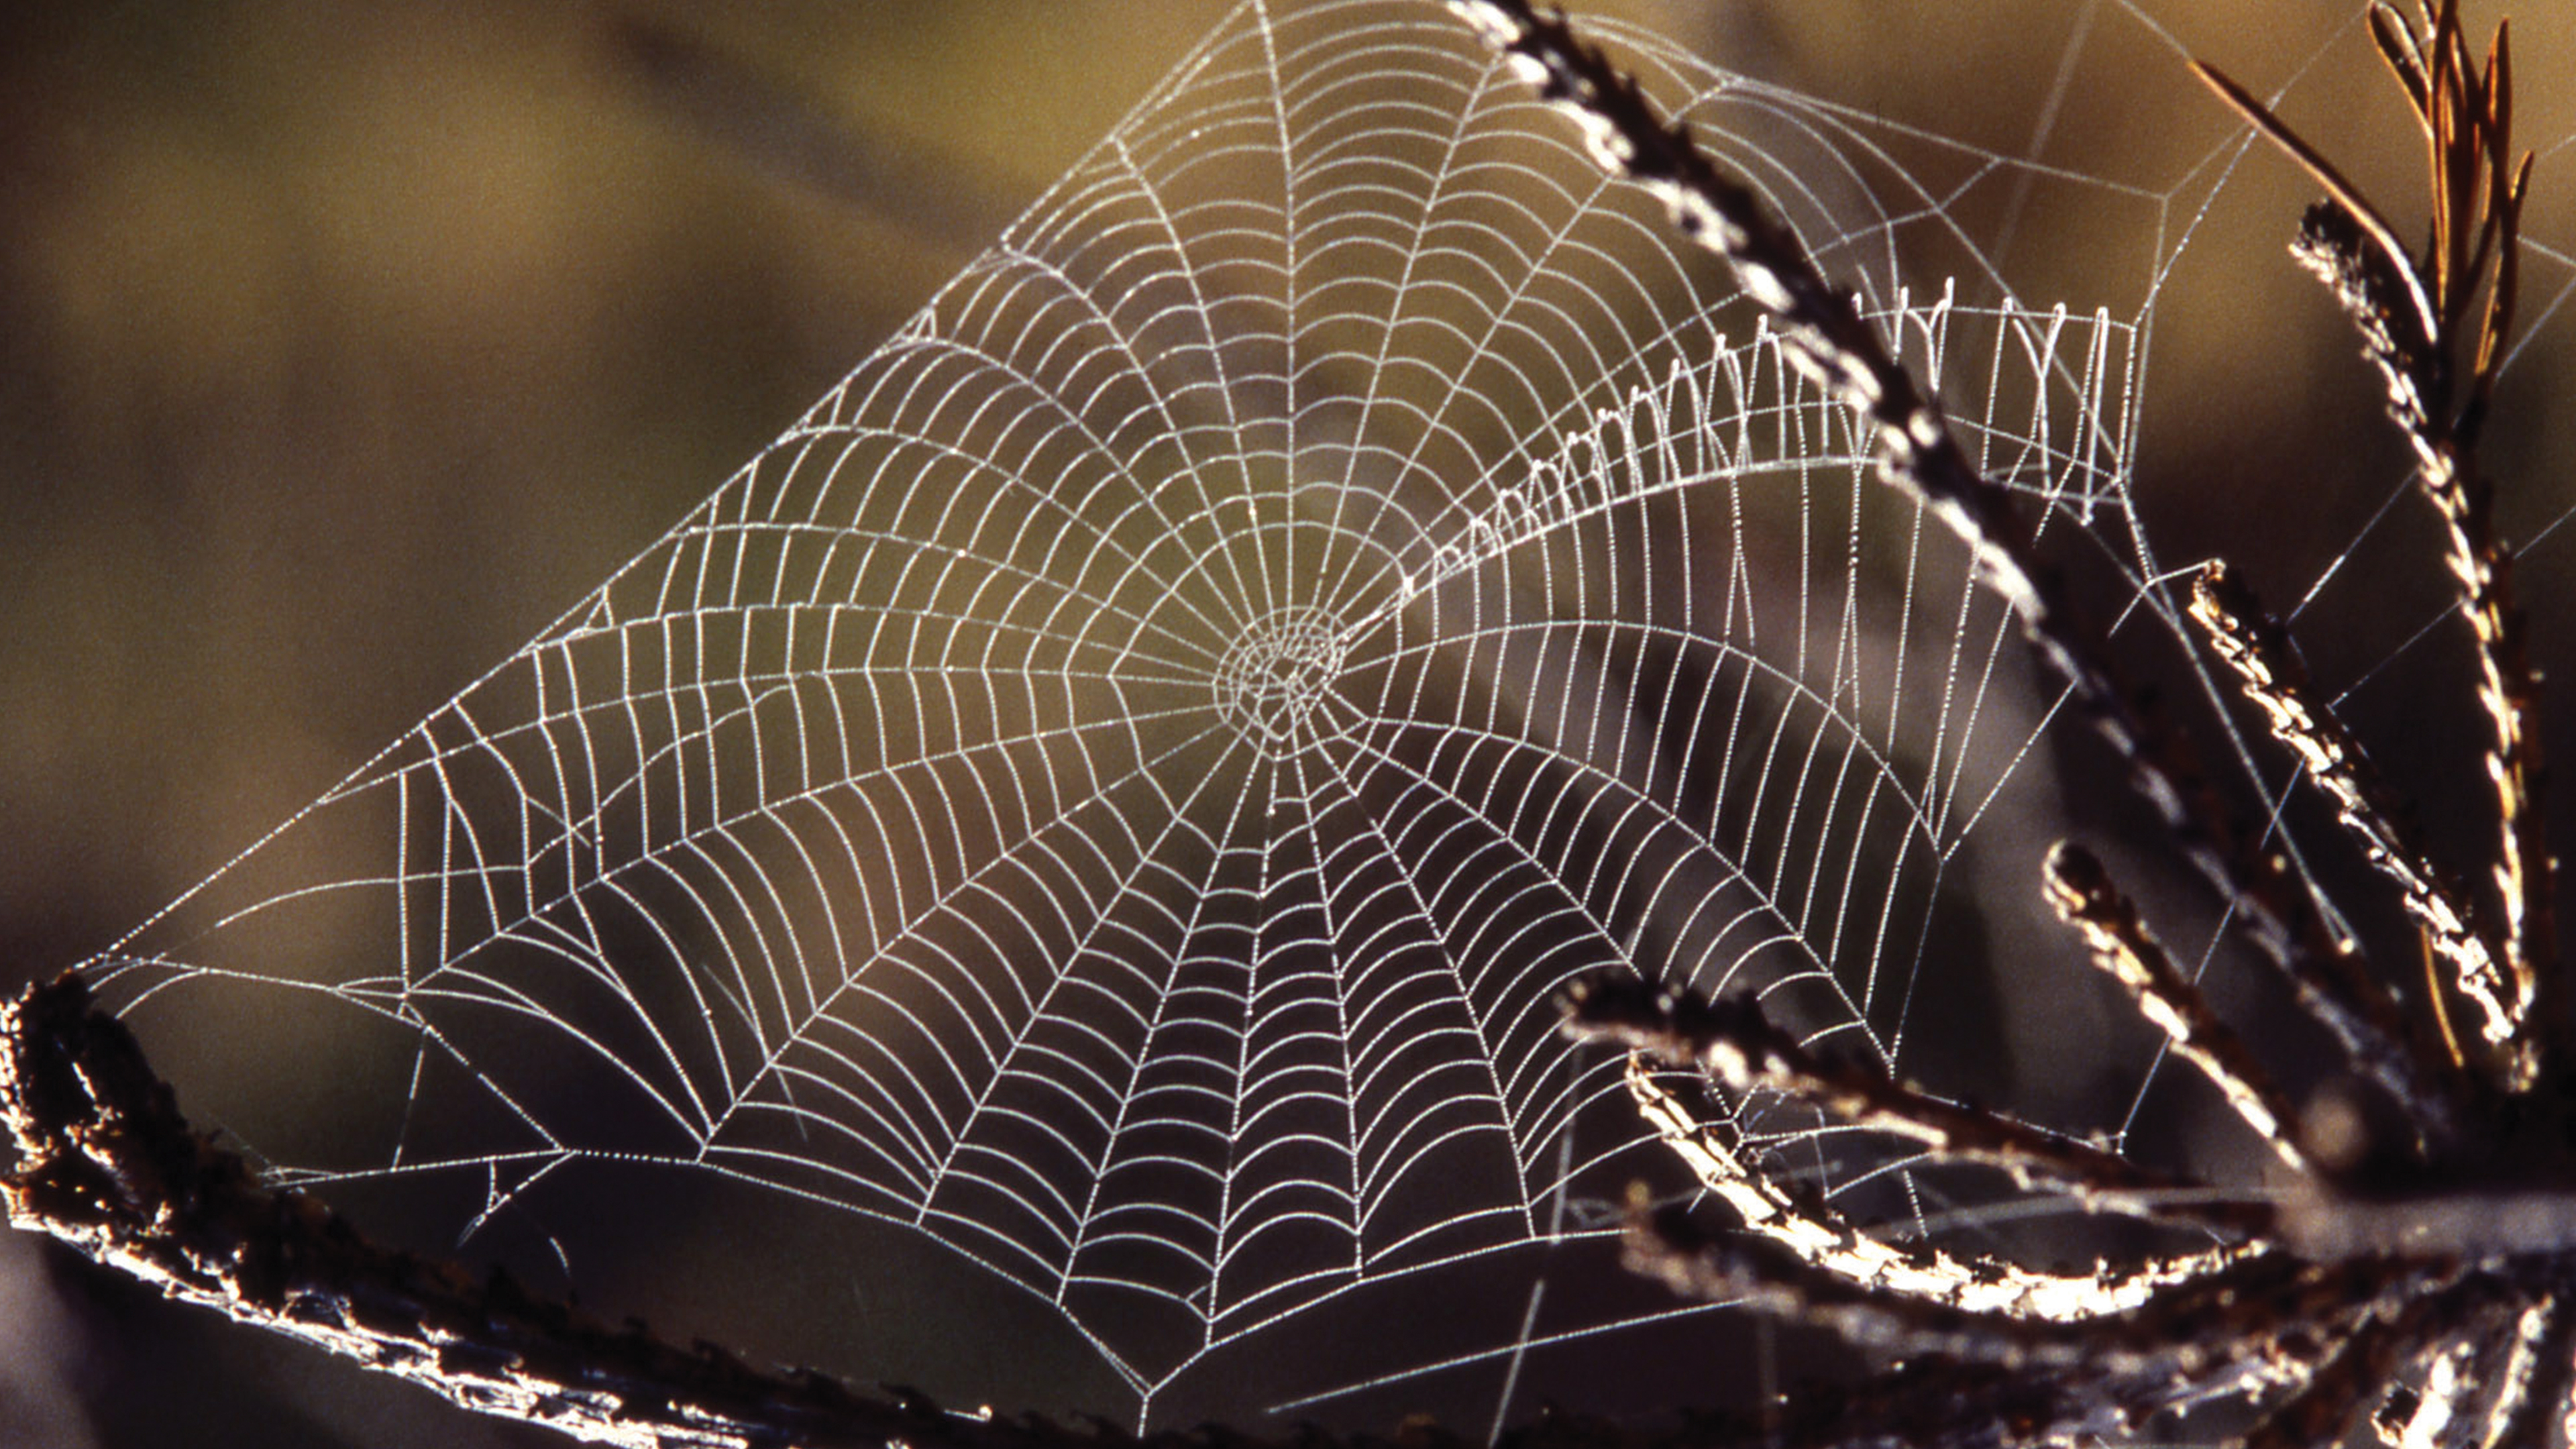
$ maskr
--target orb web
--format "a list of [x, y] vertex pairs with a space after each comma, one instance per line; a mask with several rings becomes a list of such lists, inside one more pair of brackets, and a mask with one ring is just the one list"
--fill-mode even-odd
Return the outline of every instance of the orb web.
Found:
[[[2059, 806], [2042, 732], [2056, 701], [1949, 532], [1876, 481], [1866, 439], [1800, 376], [1722, 271], [1585, 155], [1580, 136], [1435, 6], [1322, 0], [1246, 6], [930, 305], [715, 494], [537, 639], [89, 969], [183, 1084], [235, 1056], [310, 1064], [216, 1090], [208, 1110], [288, 1180], [371, 1205], [440, 1249], [546, 1264], [596, 1296], [597, 1261], [783, 1241], [821, 1306], [764, 1302], [781, 1356], [968, 1401], [1084, 1409], [1145, 1423], [1428, 1410], [1462, 1421], [1548, 1397], [1579, 1404], [1645, 1341], [1676, 1363], [1733, 1330], [1615, 1274], [1615, 1216], [1631, 1180], [1684, 1191], [1606, 1062], [1556, 1034], [1555, 990], [1595, 968], [1756, 995], [1812, 1039], [1933, 1076], [2047, 1048], [2050, 998], [1999, 989], [1976, 962], [2050, 938], [1993, 899], [2024, 899]], [[2133, 398], [2155, 279], [2209, 175], [2157, 190], [2068, 175], [1805, 99], [1613, 27], [1620, 58], [1770, 200], [1948, 401], [1982, 465], [2171, 619], [2129, 503]], [[2100, 296], [2025, 302], [1959, 218], [1968, 201], [2010, 187], [2071, 189], [2142, 237], [2136, 265]], [[1938, 1213], [1943, 1184], [1744, 1102], [1743, 1127], [1840, 1198]], [[850, 1298], [902, 1304], [892, 1323], [855, 1324]]]

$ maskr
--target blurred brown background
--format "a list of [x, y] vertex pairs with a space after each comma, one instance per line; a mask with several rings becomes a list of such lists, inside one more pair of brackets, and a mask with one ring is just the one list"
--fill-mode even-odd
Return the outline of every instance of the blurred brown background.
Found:
[[[1117, 118], [1225, 7], [1207, 0], [880, 0], [693, 8], [675, 3], [20, 3], [0, 18], [0, 985], [47, 974], [102, 946], [245, 846], [517, 646], [726, 476], [886, 334]], [[1870, 112], [2024, 155], [2154, 188], [2174, 186], [2235, 130], [2140, 15], [2266, 94], [2289, 86], [2285, 114], [2411, 219], [2416, 151], [2344, 0], [2222, 0], [1717, 3], [1615, 5], [1727, 63]], [[2310, 190], [2268, 153], [2248, 156], [2203, 228], [2157, 324], [2143, 477], [2174, 562], [2250, 548], [2258, 582], [2295, 594], [2355, 533], [2403, 469], [2341, 322], [2279, 250]], [[8, 1243], [0, 1352], [22, 1380], [0, 1434], [66, 1444], [537, 1444], [549, 1437], [489, 1426], [146, 1301], [139, 1291]], [[2570, 505], [2562, 414], [2571, 319], [2549, 318], [2511, 379], [2494, 445], [2510, 533], [2529, 538]], [[2576, 240], [2576, 78], [2576, 24], [2535, 12], [2518, 35], [2524, 139], [2543, 148], [2533, 235]], [[2333, 624], [2306, 639], [2330, 682], [2356, 678], [2436, 607], [2428, 573], [2332, 592]], [[2452, 695], [2380, 685], [2354, 701], [2364, 730], [2445, 747], [2412, 765], [2430, 799], [2482, 800]], [[2005, 266], [2042, 302], [2136, 241], [2042, 211], [2013, 222]], [[2525, 569], [2543, 639], [2571, 635], [2566, 541], [2550, 539]], [[2570, 283], [2564, 253], [2533, 260], [2529, 303], [2544, 313]], [[2401, 534], [2355, 567], [2424, 564]], [[2474, 833], [2474, 811], [2434, 811], [2437, 826]]]

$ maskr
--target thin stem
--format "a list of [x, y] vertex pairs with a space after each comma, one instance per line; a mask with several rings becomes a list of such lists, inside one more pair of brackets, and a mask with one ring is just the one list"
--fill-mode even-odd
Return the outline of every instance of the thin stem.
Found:
[[1749, 998], [1710, 1000], [1651, 987], [1622, 972], [1601, 972], [1578, 980], [1566, 993], [1566, 1031], [1579, 1039], [1611, 1042], [1675, 1065], [1696, 1067], [1733, 1092], [1767, 1091], [1795, 1098], [1840, 1121], [1916, 1141], [1945, 1160], [1993, 1166], [2010, 1174], [2024, 1189], [2044, 1183], [2089, 1208], [2167, 1219], [2179, 1214], [2215, 1225], [2258, 1231], [2269, 1225], [2269, 1213], [2258, 1204], [2199, 1201], [2173, 1207], [2174, 1189], [2197, 1186], [2146, 1167], [2125, 1156], [1897, 1083], [1872, 1067], [1821, 1060], [1768, 1020]]
[[2479, 1034], [2493, 1049], [2507, 1046], [2515, 1038], [2522, 1001], [2499, 961], [2500, 949], [2466, 889], [2438, 865], [2362, 746], [2315, 692], [2286, 634], [2237, 575], [2222, 563], [2211, 562], [2196, 581], [2189, 616], [2201, 626], [2219, 659], [2235, 673], [2247, 698], [2262, 712], [2273, 735], [2296, 755], [2308, 779], [2334, 803], [2340, 820], [2369, 863], [2398, 885], [2402, 904], [2425, 932], [2432, 950], [2452, 967], [2450, 985], [2480, 1011]]
[[2052, 1272], [1986, 1257], [1963, 1260], [1939, 1248], [1887, 1243], [1860, 1231], [1813, 1195], [1794, 1195], [1748, 1164], [1718, 1129], [1703, 1121], [1654, 1078], [1641, 1053], [1631, 1052], [1624, 1078], [1642, 1116], [1693, 1173], [1703, 1189], [1735, 1212], [1745, 1227], [1814, 1268], [1875, 1290], [1970, 1311], [2059, 1322], [2080, 1322], [2139, 1306], [2160, 1288], [2214, 1272], [2245, 1256], [2242, 1248], [2224, 1247], [2152, 1260], [2129, 1270], [2100, 1265], [2090, 1272]]
[[[462, 1268], [373, 1244], [312, 1198], [259, 1186], [242, 1161], [193, 1133], [122, 1023], [91, 1009], [86, 983], [69, 975], [0, 1006], [0, 1136], [11, 1160], [0, 1193], [14, 1227], [51, 1235], [177, 1299], [355, 1360], [365, 1367], [418, 1384], [469, 1410], [539, 1424], [587, 1442], [647, 1449], [910, 1445], [915, 1449], [1252, 1449], [1256, 1440], [1212, 1431], [1136, 1436], [1097, 1421], [1074, 1430], [1034, 1415], [1012, 1418], [946, 1410], [914, 1391], [860, 1395], [817, 1373], [766, 1374], [711, 1346], [676, 1349], [634, 1324], [613, 1330], [564, 1305], [535, 1297], [503, 1275], [480, 1282]], [[1617, 1449], [1628, 1437], [1614, 1431], [1569, 1441]], [[1333, 1449], [1331, 1436], [1301, 1436], [1298, 1449]]]
[[2128, 990], [2141, 1016], [2164, 1032], [2173, 1049], [2215, 1085], [2239, 1116], [2294, 1172], [2309, 1173], [2312, 1164], [2292, 1132], [2298, 1116], [2267, 1072], [2148, 933], [2133, 904], [2119, 891], [2098, 859], [2079, 848], [2061, 842], [2046, 862], [2048, 896], [2062, 917], [2084, 933], [2094, 963]]
[[2281, 1255], [2258, 1256], [2166, 1289], [2135, 1309], [2074, 1324], [1968, 1312], [1947, 1304], [1878, 1292], [1788, 1258], [1753, 1238], [1705, 1233], [1677, 1212], [1632, 1217], [1624, 1252], [1631, 1269], [1659, 1278], [1685, 1297], [1743, 1303], [1834, 1330], [1849, 1341], [1895, 1355], [1938, 1354], [2029, 1371], [2093, 1366], [2123, 1378], [2203, 1379], [2223, 1359], [2261, 1359], [2267, 1346], [2281, 1351], [2266, 1374], [2270, 1383], [2293, 1382], [2314, 1365], [2312, 1357], [2370, 1318], [2420, 1295], [2436, 1295], [2461, 1282], [2460, 1270], [2431, 1263], [2396, 1273], [2379, 1261], [2309, 1264]]

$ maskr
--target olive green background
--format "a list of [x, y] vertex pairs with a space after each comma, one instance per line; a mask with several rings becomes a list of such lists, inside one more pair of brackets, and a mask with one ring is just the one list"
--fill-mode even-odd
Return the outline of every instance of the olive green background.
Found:
[[[0, 985], [45, 975], [98, 948], [223, 862], [516, 647], [724, 478], [873, 346], [1118, 117], [1225, 7], [1200, 0], [881, 0], [696, 7], [672, 3], [59, 3], [0, 12]], [[2247, 552], [2259, 583], [2295, 595], [2358, 531], [2404, 470], [2346, 329], [2279, 250], [2310, 190], [2277, 157], [2246, 156], [2177, 278], [2154, 341], [2142, 481], [2174, 560]], [[2155, 181], [2213, 155], [2236, 129], [2129, 11], [2071, 0], [1684, 2], [1619, 6], [1731, 65], [1900, 121], [2025, 155], [2077, 170]], [[14, 1243], [0, 1244], [0, 1347], [29, 1436], [52, 1405], [61, 1444], [468, 1445], [545, 1442], [147, 1301], [138, 1290]], [[2268, 94], [2402, 217], [2418, 217], [2410, 136], [2340, 1], [2141, 0], [2155, 23]], [[2475, 842], [2483, 797], [2453, 642], [2440, 632], [2351, 701], [2365, 734], [2391, 744], [2444, 840]], [[2429, 543], [2401, 527], [2376, 534], [2302, 635], [2328, 682], [2352, 683], [2439, 609]], [[2568, 319], [2556, 319], [2510, 376], [2493, 449], [2510, 534], [2531, 537], [2569, 506]], [[2576, 72], [2576, 25], [2536, 12], [2519, 35], [2525, 139], [2544, 148], [2532, 233], [2576, 241]], [[2074, 285], [2124, 244], [2077, 217], [2034, 214], [2013, 231], [2008, 270]], [[2542, 642], [2572, 635], [2569, 542], [2545, 539], [2524, 569]], [[2533, 309], [2555, 302], [2569, 269], [2546, 255], [2532, 263]]]

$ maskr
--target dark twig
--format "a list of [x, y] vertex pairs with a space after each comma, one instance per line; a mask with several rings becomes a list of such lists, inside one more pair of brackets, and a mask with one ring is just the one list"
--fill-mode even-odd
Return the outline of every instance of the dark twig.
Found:
[[2423, 1332], [2457, 1310], [2444, 1293], [2418, 1296], [2365, 1320], [2297, 1390], [2266, 1415], [2264, 1421], [2239, 1441], [2244, 1449], [2304, 1449], [2308, 1446], [2339, 1442], [2357, 1420], [2386, 1396], [2390, 1376], [2420, 1342]]
[[2461, 1273], [2434, 1260], [2396, 1274], [2378, 1260], [2315, 1265], [2278, 1255], [2249, 1260], [2163, 1290], [2136, 1309], [2075, 1324], [1967, 1312], [1944, 1304], [1875, 1291], [1787, 1258], [1750, 1236], [1704, 1233], [1678, 1212], [1634, 1218], [1625, 1239], [1628, 1265], [1695, 1299], [1744, 1302], [1787, 1318], [1830, 1328], [1851, 1342], [1894, 1355], [1936, 1354], [2019, 1369], [2093, 1368], [2125, 1378], [2200, 1379], [2220, 1357], [2268, 1358], [2244, 1387], [2305, 1375], [2324, 1343], [2413, 1297], [2440, 1291]]
[[2511, 1326], [2511, 1315], [2499, 1304], [2465, 1315], [2465, 1322], [2445, 1328], [2440, 1346], [2419, 1356], [2381, 1399], [2372, 1414], [2372, 1426], [2381, 1444], [2396, 1446], [2452, 1445], [2461, 1443], [2468, 1428], [2466, 1410], [2491, 1356], [2502, 1354], [2501, 1340]]
[[2479, 1035], [2493, 1048], [2504, 1048], [2515, 1036], [2519, 1003], [2500, 963], [2500, 949], [2466, 889], [2432, 859], [2423, 840], [2363, 749], [2329, 707], [2315, 697], [2305, 671], [2281, 626], [2265, 612], [2248, 587], [2221, 562], [2206, 564], [2196, 580], [2190, 615], [2201, 626], [2219, 658], [2234, 671], [2247, 698], [2261, 710], [2273, 735], [2296, 755], [2310, 780], [2327, 795], [2369, 863], [2398, 884], [2403, 905], [2422, 927], [2434, 952], [2452, 966], [2451, 986], [2480, 1011]]
[[2174, 1050], [2215, 1085], [2240, 1117], [2293, 1170], [2308, 1171], [2311, 1163], [2293, 1133], [2298, 1116], [2267, 1072], [2148, 933], [2133, 904], [2115, 886], [2102, 864], [2087, 851], [2061, 842], [2047, 861], [2047, 894], [2061, 916], [2084, 933], [2094, 963], [2128, 990], [2142, 1017], [2163, 1031]]
[[1730, 997], [1713, 1002], [1648, 985], [1622, 972], [1599, 972], [1577, 981], [1566, 993], [1567, 1032], [1579, 1038], [1611, 1042], [1676, 1065], [1696, 1066], [1733, 1092], [1764, 1090], [1795, 1098], [1838, 1120], [1916, 1141], [1946, 1160], [1998, 1167], [2026, 1187], [2041, 1182], [2068, 1193], [2083, 1206], [2163, 1219], [2201, 1220], [2240, 1229], [2259, 1229], [2270, 1222], [2269, 1209], [2251, 1202], [2171, 1201], [2177, 1190], [2197, 1187], [2120, 1155], [1977, 1108], [1945, 1100], [1896, 1082], [1871, 1067], [1822, 1060], [1768, 1020], [1751, 1000]]
[[[914, 1390], [861, 1395], [816, 1372], [764, 1373], [709, 1345], [676, 1349], [633, 1322], [617, 1329], [527, 1292], [503, 1275], [479, 1282], [463, 1269], [371, 1243], [312, 1197], [263, 1188], [239, 1159], [194, 1133], [122, 1024], [90, 1008], [86, 983], [68, 976], [0, 1006], [0, 1123], [12, 1161], [0, 1189], [12, 1225], [53, 1236], [181, 1301], [206, 1307], [420, 1385], [467, 1409], [543, 1425], [584, 1441], [638, 1448], [908, 1445], [915, 1449], [1259, 1449], [1262, 1440], [1215, 1428], [1137, 1436], [1098, 1420], [1071, 1427], [1038, 1417], [948, 1411]], [[1665, 1435], [1546, 1415], [1504, 1441], [1569, 1449], [1652, 1449]], [[1401, 1442], [1300, 1431], [1295, 1449], [1463, 1449], [1463, 1442], [1434, 1428], [1413, 1428]]]
[[992, 1421], [945, 1412], [918, 1395], [864, 1398], [816, 1374], [766, 1375], [709, 1346], [678, 1350], [632, 1324], [618, 1330], [526, 1293], [504, 1276], [480, 1284], [461, 1269], [373, 1244], [309, 1196], [263, 1188], [237, 1158], [192, 1133], [124, 1026], [90, 1008], [85, 982], [68, 976], [0, 1007], [0, 1115], [16, 1159], [0, 1188], [14, 1226], [53, 1235], [179, 1299], [326, 1349], [427, 1388], [468, 1409], [536, 1422], [586, 1441], [644, 1448], [907, 1441], [963, 1449], [1023, 1449], [1080, 1438], [1041, 1421]]
[[2496, 1401], [2482, 1443], [2494, 1449], [2538, 1449], [2561, 1442], [2571, 1387], [2576, 1387], [2576, 1299], [2569, 1291], [2576, 1286], [2561, 1281], [2556, 1294], [2525, 1309], [2511, 1353], [2499, 1376]]
[[2089, 1271], [2061, 1271], [1981, 1258], [1967, 1262], [1934, 1245], [1886, 1241], [1855, 1227], [1815, 1192], [1792, 1192], [1747, 1162], [1722, 1131], [1658, 1084], [1639, 1053], [1631, 1053], [1624, 1079], [1642, 1115], [1674, 1153], [1691, 1168], [1702, 1189], [1734, 1211], [1744, 1227], [1817, 1269], [1879, 1292], [1942, 1303], [1953, 1308], [2067, 1322], [2082, 1321], [2138, 1305], [2160, 1288], [2219, 1270], [2244, 1255], [2245, 1248], [2230, 1245], [2119, 1268], [2099, 1262]]

